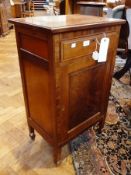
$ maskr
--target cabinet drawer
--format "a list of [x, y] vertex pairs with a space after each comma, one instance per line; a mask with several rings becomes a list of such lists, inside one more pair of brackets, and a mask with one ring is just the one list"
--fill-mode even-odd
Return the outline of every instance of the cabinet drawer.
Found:
[[95, 52], [96, 46], [96, 37], [89, 38], [89, 37], [87, 38], [81, 38], [76, 40], [72, 40], [64, 41], [61, 43], [61, 57], [62, 61], [65, 61], [76, 58], [83, 56], [89, 55], [89, 54], [93, 53], [94, 50]]

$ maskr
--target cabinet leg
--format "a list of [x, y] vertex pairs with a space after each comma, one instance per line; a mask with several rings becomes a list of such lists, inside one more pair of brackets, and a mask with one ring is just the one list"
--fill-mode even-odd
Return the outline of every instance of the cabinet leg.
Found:
[[35, 136], [34, 129], [33, 127], [29, 126], [29, 135], [32, 140], [35, 140]]
[[105, 120], [106, 119], [102, 119], [99, 123], [98, 133], [101, 133], [104, 126]]
[[55, 147], [53, 151], [55, 152], [53, 152], [54, 156], [54, 162], [57, 166], [60, 162], [61, 156], [61, 147]]

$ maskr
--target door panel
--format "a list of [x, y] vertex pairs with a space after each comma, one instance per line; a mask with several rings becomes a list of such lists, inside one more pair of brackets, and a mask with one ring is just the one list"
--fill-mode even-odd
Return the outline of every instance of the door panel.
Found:
[[94, 116], [100, 115], [102, 109], [101, 105], [103, 102], [104, 83], [105, 79], [105, 75], [107, 67], [107, 63], [98, 63], [91, 58], [91, 54], [84, 59], [84, 57], [80, 64], [80, 62], [78, 61], [71, 64], [65, 65], [62, 66], [61, 71], [61, 83], [62, 105], [64, 109], [62, 112], [62, 116], [64, 116], [64, 121], [63, 125], [65, 126], [62, 130], [65, 135], [68, 134], [72, 134], [71, 132], [73, 131], [76, 126], [78, 129], [78, 125], [82, 125], [82, 123], [88, 119], [93, 117]]
[[100, 112], [100, 108], [102, 95], [103, 83], [105, 66], [103, 64], [99, 64], [99, 66], [87, 67], [86, 69], [71, 73], [67, 75], [69, 79], [68, 90], [69, 88], [69, 120], [68, 127], [69, 130], [76, 126], [87, 119], [99, 112]]

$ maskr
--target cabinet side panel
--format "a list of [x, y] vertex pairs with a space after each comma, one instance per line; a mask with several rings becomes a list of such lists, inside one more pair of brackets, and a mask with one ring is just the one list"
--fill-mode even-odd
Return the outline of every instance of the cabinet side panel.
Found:
[[30, 116], [29, 114], [30, 119], [34, 121], [38, 126], [48, 134], [51, 136], [53, 132], [51, 119], [50, 104], [50, 95], [49, 80], [49, 76], [48, 69], [47, 69], [38, 63], [32, 61], [26, 58], [24, 58], [23, 57], [22, 62], [24, 68], [25, 84], [26, 84], [27, 96], [29, 106], [29, 110]]
[[28, 117], [28, 124], [33, 126], [41, 135], [47, 138], [47, 140], [51, 141], [50, 139], [52, 138], [53, 134], [52, 114], [51, 109], [51, 95], [50, 90], [51, 88], [49, 84], [50, 84], [49, 61], [49, 54], [48, 49], [49, 43], [47, 39], [44, 34], [41, 34], [41, 37], [34, 34], [33, 34], [32, 30], [29, 32], [23, 28], [18, 28], [19, 32], [17, 33], [17, 37], [19, 40], [18, 48], [19, 54], [19, 58], [21, 70], [22, 79], [25, 99]]
[[40, 56], [40, 57], [48, 60], [49, 56], [48, 55], [48, 42], [45, 40], [38, 38], [34, 36], [30, 36], [25, 34], [21, 34], [21, 47], [26, 50], [32, 53], [33, 54]]

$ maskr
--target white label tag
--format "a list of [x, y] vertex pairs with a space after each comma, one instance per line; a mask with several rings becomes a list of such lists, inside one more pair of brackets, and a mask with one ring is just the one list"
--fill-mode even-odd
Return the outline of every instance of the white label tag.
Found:
[[107, 37], [103, 38], [102, 37], [100, 44], [99, 53], [99, 57], [98, 62], [105, 62], [107, 60], [107, 56], [109, 44], [109, 38], [105, 38]]
[[90, 40], [85, 40], [87, 41], [83, 41], [83, 46], [86, 47], [84, 46], [89, 46], [90, 44]]
[[72, 43], [71, 46], [71, 48], [75, 48], [76, 47], [76, 43]]

